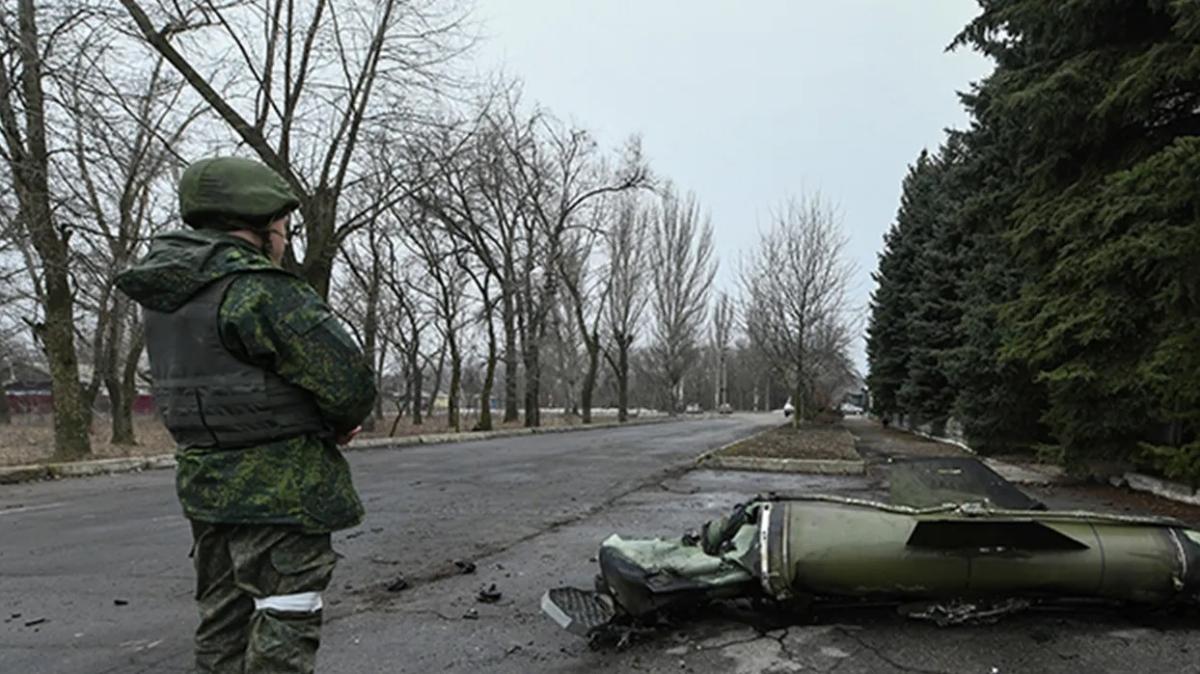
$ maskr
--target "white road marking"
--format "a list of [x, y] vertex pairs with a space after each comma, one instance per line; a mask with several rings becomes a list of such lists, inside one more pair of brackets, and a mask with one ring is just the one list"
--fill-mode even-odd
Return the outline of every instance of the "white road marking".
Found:
[[67, 502], [56, 502], [46, 504], [31, 506], [25, 506], [14, 508], [0, 510], [0, 516], [25, 512], [50, 509], [67, 505]]

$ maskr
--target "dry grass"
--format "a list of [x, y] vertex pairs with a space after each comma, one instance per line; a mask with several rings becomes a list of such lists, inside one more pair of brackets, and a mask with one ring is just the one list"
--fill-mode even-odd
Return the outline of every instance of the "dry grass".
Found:
[[[0, 466], [21, 465], [51, 462], [54, 444], [52, 422], [49, 416], [16, 417], [11, 426], [0, 427]], [[153, 416], [137, 416], [134, 420], [136, 445], [114, 445], [109, 441], [112, 434], [108, 417], [96, 416], [91, 428], [92, 458], [120, 458], [150, 456], [173, 453], [174, 442], [158, 418]], [[442, 413], [424, 419], [422, 425], [413, 425], [410, 418], [401, 419], [395, 430], [394, 437], [453, 432], [448, 427], [446, 414]], [[374, 431], [364, 431], [359, 438], [388, 438], [396, 417], [391, 416], [378, 423]], [[543, 413], [542, 426], [576, 425], [582, 423], [578, 417]], [[521, 421], [504, 424], [501, 413], [493, 416], [493, 429], [524, 427]], [[463, 415], [460, 424], [462, 431], [472, 431], [477, 421], [475, 415]]]
[[[54, 440], [52, 423], [50, 417], [17, 417], [11, 425], [0, 428], [0, 465], [18, 465], [44, 463], [52, 460]], [[174, 452], [174, 444], [165, 428], [156, 417], [134, 417], [134, 428], [137, 445], [113, 445], [110, 441], [111, 429], [108, 417], [96, 416], [91, 427], [92, 458], [114, 458], [150, 456]]]
[[722, 456], [731, 456], [787, 459], [860, 460], [855, 448], [854, 438], [843, 427], [835, 425], [813, 425], [794, 428], [789, 424], [748, 438], [718, 453]]

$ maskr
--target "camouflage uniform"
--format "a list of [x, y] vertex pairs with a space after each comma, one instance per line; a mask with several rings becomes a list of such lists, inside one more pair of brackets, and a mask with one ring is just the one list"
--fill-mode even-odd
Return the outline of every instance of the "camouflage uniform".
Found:
[[[219, 346], [251, 372], [260, 371], [297, 391], [318, 419], [301, 432], [241, 446], [193, 442], [172, 425], [169, 411], [164, 414], [178, 444], [177, 492], [185, 514], [192, 522], [201, 623], [196, 635], [197, 666], [203, 672], [306, 672], [314, 669], [321, 619], [319, 594], [329, 584], [335, 561], [329, 532], [358, 525], [364, 512], [351, 481], [349, 467], [332, 439], [354, 428], [369, 413], [376, 393], [370, 367], [319, 295], [301, 279], [278, 268], [254, 245], [220, 230], [261, 228], [296, 204], [279, 177], [258, 163], [218, 158], [191, 166], [180, 183], [183, 216], [198, 230], [173, 232], [156, 237], [147, 256], [118, 277], [119, 288], [141, 304], [170, 331], [172, 315], [183, 315], [217, 284], [225, 284], [215, 316]], [[151, 348], [152, 365], [182, 356]], [[210, 190], [209, 200], [196, 199], [197, 168], [203, 169], [200, 191]], [[216, 200], [229, 208], [195, 214]], [[203, 362], [188, 365], [203, 371]]]

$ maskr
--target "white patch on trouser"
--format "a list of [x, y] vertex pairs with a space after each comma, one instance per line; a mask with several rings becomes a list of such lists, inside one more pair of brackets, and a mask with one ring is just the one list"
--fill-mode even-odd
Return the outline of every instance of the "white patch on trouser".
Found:
[[263, 610], [270, 609], [283, 612], [296, 613], [314, 613], [322, 609], [322, 600], [320, 592], [306, 592], [293, 594], [271, 596], [254, 599], [255, 610]]

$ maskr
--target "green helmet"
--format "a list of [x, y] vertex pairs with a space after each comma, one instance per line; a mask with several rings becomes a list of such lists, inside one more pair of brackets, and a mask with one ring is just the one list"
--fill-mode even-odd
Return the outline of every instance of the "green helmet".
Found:
[[189, 165], [182, 175], [178, 186], [181, 216], [185, 223], [196, 229], [219, 229], [264, 228], [272, 221], [296, 209], [300, 202], [280, 175], [261, 162], [235, 157], [217, 157], [199, 160]]

